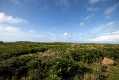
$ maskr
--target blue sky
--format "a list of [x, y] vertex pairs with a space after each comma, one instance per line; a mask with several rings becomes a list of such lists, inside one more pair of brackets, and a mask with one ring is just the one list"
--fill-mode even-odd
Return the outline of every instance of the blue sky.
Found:
[[34, 41], [41, 42], [39, 41], [52, 42], [56, 41], [59, 42], [85, 42], [108, 43], [119, 43], [119, 0], [0, 0], [0, 40], [5, 41]]

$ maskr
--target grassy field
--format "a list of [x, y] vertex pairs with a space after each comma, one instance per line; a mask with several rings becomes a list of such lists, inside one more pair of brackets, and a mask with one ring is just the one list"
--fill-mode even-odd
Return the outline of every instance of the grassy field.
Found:
[[[61, 43], [55, 42], [57, 43], [45, 43], [25, 42], [20, 42], [6, 43], [0, 42], [0, 80], [119, 80], [119, 45], [115, 44], [89, 44]], [[110, 64], [102, 64], [102, 62], [104, 58], [107, 58], [115, 62], [112, 63]]]

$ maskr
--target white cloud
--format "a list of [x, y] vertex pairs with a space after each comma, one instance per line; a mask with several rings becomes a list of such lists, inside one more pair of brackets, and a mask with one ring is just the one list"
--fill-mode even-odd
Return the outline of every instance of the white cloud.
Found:
[[109, 16], [118, 8], [119, 4], [118, 2], [117, 4], [116, 4], [112, 6], [107, 8], [104, 12], [105, 15]]
[[8, 23], [12, 24], [23, 23], [27, 22], [27, 21], [21, 18], [11, 16], [7, 15], [3, 12], [0, 12], [0, 23]]
[[[52, 34], [54, 33], [42, 32], [31, 29], [27, 29], [29, 28], [26, 29], [25, 27], [20, 27], [20, 25], [16, 25], [14, 24], [19, 24], [19, 23], [23, 24], [26, 20], [20, 18], [7, 15], [3, 12], [0, 12], [0, 41], [51, 41], [55, 40], [56, 35]], [[65, 35], [69, 35], [67, 34], [65, 33]]]
[[35, 30], [29, 29], [26, 30], [22, 27], [13, 26], [1, 25], [0, 23], [0, 41], [39, 41], [37, 42], [43, 41], [50, 42], [51, 41], [55, 41], [56, 34], [55, 36], [53, 33], [39, 32]]
[[99, 36], [91, 40], [91, 41], [96, 42], [119, 42], [119, 34], [112, 34], [108, 35], [105, 35]]
[[0, 36], [6, 37], [13, 36], [21, 36], [19, 35], [25, 36], [20, 33], [24, 33], [25, 32], [21, 30], [21, 28], [13, 26], [0, 26]]
[[26, 22], [26, 20], [16, 17], [11, 16], [4, 13], [5, 12], [0, 12], [0, 40], [6, 41], [10, 41], [23, 40], [29, 40], [27, 39], [31, 40], [31, 38], [32, 34], [30, 32], [26, 31], [25, 31], [20, 27], [14, 25], [17, 24], [21, 23], [22, 24]]
[[25, 40], [29, 41], [33, 40], [33, 38], [35, 34], [34, 34], [30, 32], [29, 31], [29, 30], [26, 31], [21, 28], [22, 27], [10, 26], [5, 26], [1, 25], [3, 26], [0, 25], [0, 40], [5, 41], [16, 41]]
[[15, 33], [19, 31], [19, 28], [10, 26], [8, 26], [4, 28], [2, 27], [0, 27], [0, 32], [4, 32], [2, 31], [9, 33], [10, 34], [11, 33]]
[[111, 32], [114, 34], [119, 34], [119, 31], [114, 31], [116, 32]]
[[72, 42], [73, 40], [73, 36], [71, 32], [64, 32], [64, 35], [63, 33], [64, 36], [60, 36], [62, 37], [58, 40], [62, 41], [67, 42]]
[[64, 32], [64, 36], [68, 36], [70, 34], [68, 32]]
[[93, 29], [92, 28], [91, 35], [93, 35], [89, 38], [89, 42], [96, 42], [99, 43], [97, 42], [110, 43], [119, 43], [119, 29], [118, 25], [119, 27], [119, 23], [115, 21], [111, 21], [100, 25]]
[[98, 34], [109, 33], [113, 32], [119, 29], [118, 25], [119, 27], [119, 23], [115, 21], [111, 21], [109, 22], [108, 22], [101, 24], [93, 29], [92, 30], [91, 32], [94, 34]]

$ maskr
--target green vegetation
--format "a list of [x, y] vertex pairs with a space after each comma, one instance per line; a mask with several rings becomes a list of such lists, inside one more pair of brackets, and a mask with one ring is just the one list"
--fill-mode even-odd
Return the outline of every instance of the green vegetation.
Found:
[[[119, 45], [115, 44], [83, 44], [65, 43], [45, 43], [25, 42], [20, 42], [8, 43], [0, 42], [0, 80], [119, 80]], [[104, 58], [105, 57], [106, 57], [114, 61], [114, 64], [110, 65], [104, 65], [101, 63]]]

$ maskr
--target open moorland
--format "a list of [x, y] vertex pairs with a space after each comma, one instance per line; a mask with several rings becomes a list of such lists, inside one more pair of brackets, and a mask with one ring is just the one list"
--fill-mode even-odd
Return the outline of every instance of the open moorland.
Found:
[[115, 44], [90, 44], [70, 43], [57, 43], [59, 42], [53, 43], [46, 43], [26, 42], [12, 42], [8, 43], [0, 42], [0, 80], [119, 80], [119, 45]]

